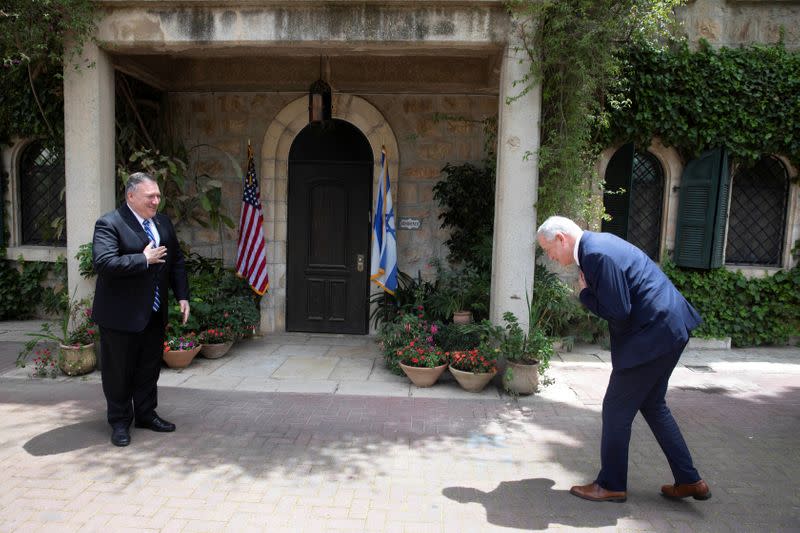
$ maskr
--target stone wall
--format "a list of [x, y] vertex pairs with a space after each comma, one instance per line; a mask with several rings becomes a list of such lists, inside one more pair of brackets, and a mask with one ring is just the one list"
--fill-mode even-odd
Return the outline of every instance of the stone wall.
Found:
[[702, 37], [716, 47], [732, 47], [754, 43], [777, 43], [780, 37], [781, 27], [785, 33], [784, 41], [788, 49], [800, 49], [800, 1], [796, 0], [771, 1], [765, 0], [698, 0], [689, 2], [686, 6], [678, 10], [678, 18], [682, 21], [690, 41], [696, 44]]
[[[440, 228], [437, 205], [433, 198], [432, 188], [441, 176], [441, 169], [446, 163], [479, 162], [483, 157], [484, 135], [479, 121], [497, 113], [497, 96], [365, 94], [360, 96], [379, 109], [392, 129], [399, 144], [399, 176], [393, 180], [396, 217], [416, 217], [421, 223], [417, 230], [398, 230], [399, 263], [401, 270], [413, 275], [419, 270], [425, 275], [431, 275], [430, 258], [446, 258], [447, 250], [443, 243], [447, 236]], [[189, 152], [190, 175], [206, 176], [223, 182], [223, 211], [237, 223], [240, 210], [242, 173], [246, 164], [247, 142], [249, 138], [254, 150], [258, 170], [260, 158], [275, 155], [260, 153], [265, 132], [276, 115], [288, 104], [303, 95], [299, 93], [169, 93], [168, 100], [172, 124]], [[224, 228], [221, 245], [218, 231], [185, 225], [178, 230], [194, 251], [206, 256], [223, 257], [226, 265], [235, 264], [237, 230]], [[268, 225], [265, 229], [267, 241], [272, 240], [276, 231]], [[275, 214], [274, 219], [276, 224], [285, 224], [285, 214]], [[460, 118], [447, 120], [435, 118], [437, 113]]]

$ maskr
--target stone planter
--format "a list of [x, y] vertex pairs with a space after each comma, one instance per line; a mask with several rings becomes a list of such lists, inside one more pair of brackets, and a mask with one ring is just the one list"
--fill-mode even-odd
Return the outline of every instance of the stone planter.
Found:
[[163, 358], [169, 368], [183, 368], [187, 367], [199, 352], [202, 347], [198, 346], [189, 350], [169, 350], [164, 352]]
[[502, 382], [505, 390], [513, 394], [528, 395], [538, 391], [539, 379], [539, 362], [531, 364], [507, 361], [507, 366], [502, 378]]
[[456, 324], [467, 324], [472, 323], [473, 319], [472, 312], [470, 311], [458, 311], [453, 313], [453, 322]]
[[233, 341], [217, 344], [203, 344], [199, 353], [204, 357], [208, 359], [215, 359], [219, 358], [223, 356], [229, 351], [233, 344]]
[[478, 393], [482, 391], [489, 382], [495, 376], [497, 372], [485, 373], [477, 373], [461, 371], [450, 366], [450, 371], [458, 383], [465, 391]]
[[415, 386], [420, 387], [430, 387], [435, 383], [447, 367], [447, 363], [433, 368], [423, 367], [417, 367], [409, 366], [399, 363], [399, 365], [403, 371]]
[[60, 345], [58, 366], [65, 374], [71, 376], [83, 375], [92, 372], [95, 368], [97, 361], [94, 343], [86, 345], [78, 346], [72, 346]]

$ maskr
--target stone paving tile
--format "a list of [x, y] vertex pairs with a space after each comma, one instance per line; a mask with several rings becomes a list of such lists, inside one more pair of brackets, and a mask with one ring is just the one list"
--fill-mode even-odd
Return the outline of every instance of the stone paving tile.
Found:
[[282, 344], [274, 353], [274, 355], [298, 356], [319, 357], [325, 355], [330, 349], [330, 345], [310, 345], [288, 344]]
[[183, 382], [182, 381], [182, 386], [199, 389], [220, 390], [236, 390], [243, 380], [244, 378], [240, 377], [218, 376], [213, 375], [199, 376], [195, 375], [190, 377]]
[[[236, 391], [165, 386], [165, 377], [186, 376], [185, 381], [231, 377], [220, 374], [225, 364], [206, 374], [164, 370], [159, 395], [159, 414], [178, 423], [178, 431], [166, 435], [133, 428], [131, 446], [119, 449], [109, 445], [101, 387], [97, 381], [0, 379], [0, 530], [71, 531], [485, 531], [575, 530], [608, 531], [792, 531], [800, 521], [800, 496], [793, 481], [800, 475], [800, 450], [796, 445], [800, 422], [800, 350], [762, 349], [744, 352], [695, 354], [684, 362], [708, 363], [715, 373], [699, 373], [685, 367], [676, 368], [668, 398], [702, 475], [710, 481], [714, 497], [706, 502], [672, 502], [659, 497], [658, 486], [670, 481], [669, 470], [647, 426], [639, 417], [634, 423], [630, 457], [629, 498], [625, 504], [595, 504], [568, 495], [571, 484], [588, 482], [597, 474], [600, 431], [599, 405], [610, 369], [607, 363], [553, 362], [550, 374], [555, 383], [534, 396], [512, 399], [490, 384], [493, 400], [475, 394], [459, 400], [449, 379], [429, 390], [452, 391], [444, 399], [414, 396], [406, 378], [373, 369], [367, 381], [325, 380], [278, 380], [265, 375], [240, 376]], [[325, 393], [246, 392], [243, 386], [321, 387]], [[352, 389], [381, 387], [405, 389], [405, 396], [349, 395]], [[264, 359], [270, 359], [281, 348], [278, 344]]]
[[[366, 382], [370, 375], [375, 364], [382, 364], [376, 362], [375, 358], [367, 359], [362, 357], [356, 358], [346, 358], [338, 358], [336, 365], [328, 377], [329, 379], [341, 382], [351, 382], [355, 381], [362, 382]], [[331, 357], [330, 354], [325, 357]]]
[[319, 380], [330, 379], [331, 374], [339, 362], [338, 358], [315, 356], [296, 355], [287, 359], [271, 376], [277, 379], [312, 380]]
[[343, 395], [368, 396], [406, 397], [410, 396], [409, 387], [411, 386], [407, 383], [377, 382], [341, 381], [336, 393]]

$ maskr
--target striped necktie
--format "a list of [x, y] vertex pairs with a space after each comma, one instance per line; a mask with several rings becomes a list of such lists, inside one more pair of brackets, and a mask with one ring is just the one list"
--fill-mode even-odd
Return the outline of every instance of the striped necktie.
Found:
[[[156, 244], [156, 240], [152, 231], [150, 227], [150, 220], [146, 218], [143, 222], [143, 227], [150, 240], [152, 241], [152, 247], [155, 248]], [[154, 298], [152, 309], [155, 313], [159, 310], [160, 306], [160, 299], [158, 283], [158, 277], [156, 277], [155, 289], [155, 293]]]

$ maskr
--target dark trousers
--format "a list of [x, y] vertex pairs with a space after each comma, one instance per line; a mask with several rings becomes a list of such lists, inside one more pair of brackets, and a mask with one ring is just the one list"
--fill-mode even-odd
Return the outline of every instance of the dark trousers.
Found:
[[667, 459], [676, 483], [692, 483], [701, 479], [693, 464], [690, 453], [678, 426], [666, 404], [665, 397], [669, 379], [685, 346], [681, 346], [677, 351], [669, 353], [643, 365], [627, 369], [612, 370], [602, 409], [601, 469], [596, 481], [601, 487], [614, 491], [627, 491], [628, 454], [632, 423], [638, 411], [642, 413]]
[[119, 424], [130, 425], [134, 418], [143, 418], [151, 414], [157, 406], [157, 382], [159, 377], [163, 352], [164, 328], [161, 315], [154, 313], [144, 330], [140, 332], [125, 332], [101, 327], [101, 370], [103, 390], [107, 403], [107, 418], [110, 425], [114, 426]]

